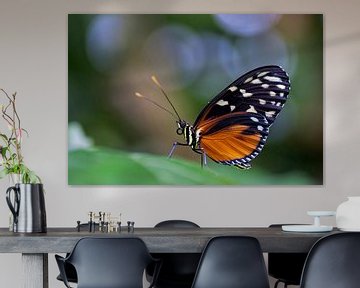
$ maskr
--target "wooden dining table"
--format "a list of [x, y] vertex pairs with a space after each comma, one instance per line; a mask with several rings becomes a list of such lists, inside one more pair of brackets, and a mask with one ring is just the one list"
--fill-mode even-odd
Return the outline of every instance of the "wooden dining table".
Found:
[[236, 235], [251, 236], [257, 238], [264, 253], [272, 252], [285, 253], [299, 253], [308, 252], [314, 243], [323, 236], [339, 232], [336, 229], [331, 232], [323, 233], [313, 233], [283, 232], [280, 227], [234, 227], [212, 228], [136, 228], [132, 231], [128, 231], [126, 226], [121, 231], [108, 233], [99, 231], [90, 232], [86, 229], [79, 231], [75, 228], [48, 228], [47, 233], [31, 233], [25, 234], [9, 232], [7, 228], [0, 228], [0, 253], [22, 253], [23, 288], [48, 288], [48, 253], [66, 253], [71, 251], [77, 241], [84, 237], [139, 237], [145, 242], [148, 248], [151, 253], [201, 253], [209, 239], [216, 236], [227, 235]]

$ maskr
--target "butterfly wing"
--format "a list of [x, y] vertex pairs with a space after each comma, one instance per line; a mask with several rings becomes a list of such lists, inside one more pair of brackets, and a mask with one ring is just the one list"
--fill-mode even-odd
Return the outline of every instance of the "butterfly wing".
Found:
[[236, 80], [223, 90], [206, 105], [197, 118], [194, 124], [195, 127], [206, 121], [231, 113], [243, 112], [256, 113], [263, 115], [267, 120], [270, 127], [276, 117], [283, 107], [288, 97], [290, 89], [290, 82], [287, 73], [279, 66], [272, 65], [257, 68], [243, 75]]
[[223, 90], [213, 99], [206, 105], [197, 118], [194, 124], [194, 128], [199, 139], [199, 147], [211, 158], [215, 161], [224, 164], [237, 166], [241, 168], [250, 168], [250, 161], [260, 153], [265, 143], [270, 127], [287, 100], [290, 89], [290, 82], [287, 74], [280, 66], [264, 66], [253, 70], [240, 77]]
[[269, 130], [269, 124], [265, 117], [258, 113], [236, 112], [238, 113], [226, 114], [218, 118], [202, 122], [197, 128], [196, 133], [200, 135], [199, 142], [199, 146], [205, 154], [216, 162], [228, 165], [232, 165], [241, 168], [250, 168], [250, 161], [256, 157], [261, 151], [267, 138]]

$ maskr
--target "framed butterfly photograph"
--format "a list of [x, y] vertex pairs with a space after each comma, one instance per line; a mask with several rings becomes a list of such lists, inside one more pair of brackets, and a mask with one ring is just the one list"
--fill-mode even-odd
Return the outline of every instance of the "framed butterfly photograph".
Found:
[[322, 185], [324, 172], [323, 101], [323, 16], [318, 14], [80, 14], [69, 14], [68, 20], [68, 185]]

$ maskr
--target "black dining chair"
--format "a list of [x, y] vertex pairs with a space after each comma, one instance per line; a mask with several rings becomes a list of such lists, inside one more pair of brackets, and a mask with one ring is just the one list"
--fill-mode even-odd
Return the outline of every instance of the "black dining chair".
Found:
[[[196, 271], [201, 255], [200, 253], [157, 253], [152, 255], [162, 261], [162, 266], [158, 276], [154, 287], [159, 288], [190, 288], [192, 284]], [[155, 225], [155, 228], [161, 229], [166, 228], [174, 229], [179, 228], [201, 228], [196, 223], [186, 220], [166, 220]], [[153, 276], [153, 268], [152, 264], [147, 270], [147, 279], [151, 280]]]
[[[74, 266], [67, 262], [65, 262], [64, 265], [65, 274], [67, 278], [67, 281], [73, 283], [77, 283], [77, 274], [75, 269]], [[84, 223], [80, 224], [80, 229], [89, 229], [89, 224], [87, 223]], [[55, 278], [58, 280], [63, 282], [63, 280], [61, 274], [60, 274]], [[99, 228], [99, 224], [97, 223], [95, 223], [95, 229], [98, 230]], [[66, 256], [67, 258], [69, 255], [69, 253], [67, 253]]]
[[[71, 253], [65, 258], [55, 254], [55, 256], [60, 272], [61, 276], [66, 287], [70, 287], [65, 270], [65, 262], [73, 265], [77, 274], [77, 288], [91, 288], [95, 287], [108, 288], [143, 288], [143, 275], [146, 268], [149, 264], [156, 262], [159, 264], [155, 266], [154, 278], [154, 282], [160, 267], [160, 262], [152, 258], [144, 242], [138, 238], [109, 238], [105, 237], [97, 238], [89, 238], [81, 238], [75, 246]], [[152, 282], [149, 287], [154, 287]]]
[[356, 288], [360, 287], [360, 232], [348, 232], [346, 233], [339, 233], [326, 236], [317, 241], [311, 249], [305, 264], [301, 280], [300, 288]]
[[192, 288], [269, 288], [267, 273], [261, 248], [257, 239], [252, 237], [244, 236], [220, 236], [211, 239], [208, 243], [203, 252], [195, 277]]
[[[268, 275], [278, 280], [274, 283], [274, 288], [278, 287], [280, 283], [283, 283], [284, 287], [285, 288], [289, 285], [300, 285], [300, 281], [302, 272], [307, 255], [307, 253], [268, 253]], [[287, 224], [273, 224], [268, 227], [271, 228], [281, 228], [282, 225], [289, 225]]]
[[[74, 266], [71, 264], [65, 261], [63, 265], [64, 267], [64, 273], [66, 276], [67, 282], [76, 283], [77, 283], [77, 274]], [[59, 275], [55, 278], [58, 280], [64, 282], [64, 281], [61, 274], [57, 274]], [[66, 256], [67, 258], [69, 254], [67, 254]]]

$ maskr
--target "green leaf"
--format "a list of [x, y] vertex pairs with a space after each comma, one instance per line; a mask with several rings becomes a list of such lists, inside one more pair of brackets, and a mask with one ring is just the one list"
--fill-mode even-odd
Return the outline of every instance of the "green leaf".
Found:
[[15, 153], [13, 153], [10, 158], [10, 159], [14, 160], [17, 159], [17, 154]]
[[2, 147], [1, 150], [1, 155], [4, 159], [6, 156], [6, 152], [7, 154], [8, 148], [6, 147]]
[[25, 133], [28, 138], [29, 134], [28, 131], [26, 129], [22, 128], [21, 129], [24, 133], [25, 131]]
[[170, 160], [166, 157], [149, 155], [150, 154], [128, 153], [110, 150], [83, 150], [69, 153], [69, 184], [74, 185], [87, 185], [91, 184], [96, 185], [114, 185], [118, 184], [129, 185], [136, 185], [183, 184], [231, 184], [227, 180], [216, 176], [213, 172], [206, 169], [201, 169], [198, 164], [174, 159]]
[[4, 142], [8, 142], [8, 137], [4, 134], [0, 133], [0, 138], [2, 138]]
[[33, 172], [34, 171], [28, 170], [27, 174], [26, 172], [27, 181], [22, 181], [25, 183], [30, 183], [32, 184], [41, 183], [41, 179]]
[[0, 172], [0, 179], [1, 179], [7, 176], [8, 174], [8, 170], [6, 169], [2, 169]]
[[267, 172], [258, 169], [242, 170], [232, 167], [218, 164], [209, 160], [210, 164], [202, 169], [199, 162], [194, 162], [177, 158], [170, 159], [164, 156], [141, 153], [133, 153], [101, 148], [94, 148], [90, 150], [84, 150], [70, 151], [68, 155], [68, 183], [71, 185], [211, 185], [274, 184], [309, 184], [309, 179], [300, 174], [278, 175], [273, 175]]

